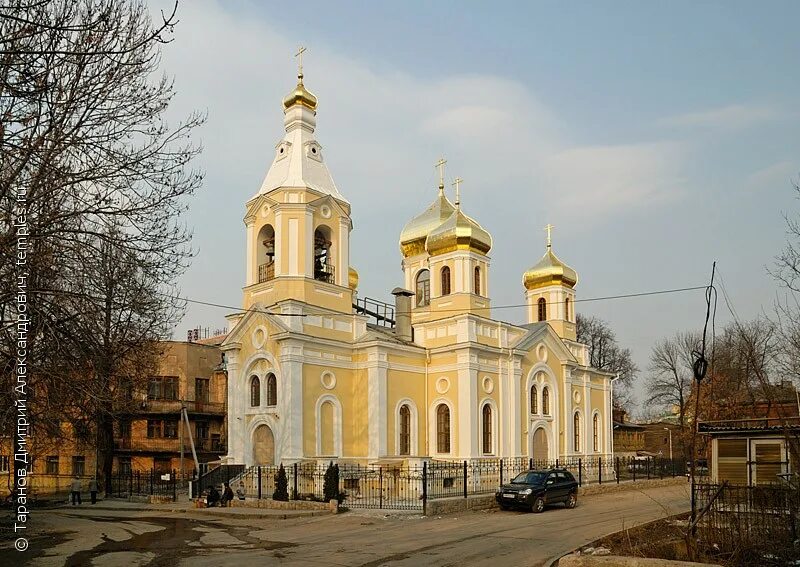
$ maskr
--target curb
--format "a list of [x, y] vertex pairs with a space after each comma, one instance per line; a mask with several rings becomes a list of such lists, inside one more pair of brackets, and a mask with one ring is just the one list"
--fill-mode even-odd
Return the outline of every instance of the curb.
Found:
[[193, 515], [193, 516], [228, 519], [265, 519], [286, 520], [296, 518], [303, 518], [334, 515], [330, 512], [320, 510], [300, 511], [291, 514], [287, 513], [272, 514], [264, 513], [249, 513], [245, 514], [210, 511], [205, 511], [209, 509], [182, 509], [180, 510], [169, 510], [172, 512], [181, 512]]

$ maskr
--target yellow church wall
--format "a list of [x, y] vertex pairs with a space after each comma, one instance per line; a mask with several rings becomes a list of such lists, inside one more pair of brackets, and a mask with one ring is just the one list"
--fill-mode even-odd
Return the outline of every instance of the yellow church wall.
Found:
[[369, 417], [368, 394], [368, 369], [358, 369], [352, 373], [348, 384], [349, 394], [352, 403], [353, 413], [347, 417], [352, 436], [349, 447], [350, 455], [364, 457], [368, 454], [369, 444]]
[[424, 374], [389, 369], [387, 378], [387, 454], [392, 455], [398, 455], [396, 427], [398, 404], [402, 399], [410, 399], [416, 405], [418, 417], [416, 437], [418, 445], [412, 449], [412, 455], [425, 455], [425, 433], [427, 429], [427, 413], [425, 401], [425, 385]]

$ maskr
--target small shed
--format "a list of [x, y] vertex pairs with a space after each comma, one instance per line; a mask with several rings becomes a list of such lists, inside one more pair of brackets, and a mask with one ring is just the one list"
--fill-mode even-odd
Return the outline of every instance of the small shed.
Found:
[[746, 486], [780, 483], [781, 479], [796, 473], [798, 469], [796, 450], [791, 447], [800, 437], [800, 417], [784, 418], [763, 418], [699, 422], [698, 429], [700, 433], [709, 436], [711, 443], [711, 479], [715, 484], [727, 480], [731, 485]]

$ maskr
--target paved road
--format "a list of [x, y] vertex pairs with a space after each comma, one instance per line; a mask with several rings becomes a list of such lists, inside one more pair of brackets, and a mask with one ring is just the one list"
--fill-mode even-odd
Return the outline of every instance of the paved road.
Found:
[[206, 567], [264, 565], [393, 567], [431, 565], [524, 565], [537, 566], [604, 535], [638, 524], [689, 509], [688, 485], [681, 485], [585, 497], [574, 511], [557, 506], [540, 514], [492, 511], [474, 512], [436, 518], [424, 518], [414, 515], [385, 516], [378, 511], [354, 512], [333, 516], [281, 520], [261, 519], [208, 519], [196, 514], [100, 510], [66, 508], [44, 512], [31, 518], [45, 534], [31, 539], [29, 552], [21, 553], [9, 549], [8, 540], [0, 550], [0, 565], [60, 566], [77, 567], [93, 566]]

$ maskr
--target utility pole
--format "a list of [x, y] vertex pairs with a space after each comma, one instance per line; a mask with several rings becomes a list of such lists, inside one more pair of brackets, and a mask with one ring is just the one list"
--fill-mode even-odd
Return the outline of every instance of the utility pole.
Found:
[[669, 456], [671, 462], [673, 459], [672, 438], [671, 429], [666, 427], [662, 428], [667, 431], [668, 431], [669, 437]]

